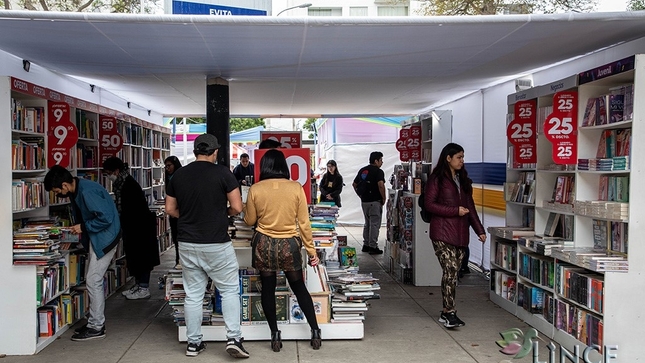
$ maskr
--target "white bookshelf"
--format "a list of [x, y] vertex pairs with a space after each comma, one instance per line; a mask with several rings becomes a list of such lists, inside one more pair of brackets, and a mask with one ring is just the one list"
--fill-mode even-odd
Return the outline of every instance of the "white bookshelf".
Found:
[[[536, 186], [536, 206], [514, 203], [506, 203], [506, 226], [521, 226], [521, 208], [533, 208], [535, 215], [535, 233], [543, 236], [549, 213], [554, 212], [573, 216], [574, 247], [593, 247], [592, 219], [611, 220], [573, 212], [563, 213], [544, 206], [543, 201], [551, 199], [557, 175], [573, 176], [575, 201], [598, 200], [599, 181], [601, 176], [630, 176], [628, 232], [629, 249], [628, 254], [629, 272], [595, 272], [585, 268], [584, 273], [603, 276], [604, 282], [603, 302], [604, 308], [602, 314], [559, 294], [556, 289], [544, 288], [545, 293], [553, 296], [558, 300], [601, 318], [603, 326], [603, 345], [618, 345], [618, 362], [635, 362], [642, 358], [640, 336], [645, 319], [642, 313], [641, 303], [645, 298], [642, 276], [645, 271], [645, 245], [639, 242], [645, 237], [639, 208], [631, 208], [645, 204], [645, 193], [637, 182], [645, 176], [645, 144], [641, 140], [645, 135], [645, 102], [640, 102], [645, 94], [645, 55], [635, 55], [634, 70], [611, 70], [615, 74], [587, 82], [575, 75], [554, 83], [519, 92], [508, 97], [508, 112], [513, 113], [513, 104], [519, 100], [536, 99], [538, 108], [552, 106], [555, 90], [572, 90], [578, 93], [578, 121], [577, 159], [595, 158], [601, 133], [607, 130], [632, 128], [630, 160], [629, 170], [607, 171], [567, 170], [555, 171], [548, 167], [553, 163], [551, 145], [542, 132], [538, 135], [537, 143]], [[581, 126], [588, 99], [609, 93], [611, 88], [634, 83], [634, 107], [632, 119], [598, 126]], [[583, 351], [587, 346], [575, 337], [551, 324], [542, 315], [531, 313], [517, 305], [517, 301], [509, 301], [498, 295], [495, 289], [491, 289], [490, 296], [491, 300], [538, 330], [544, 335], [570, 350], [577, 346]], [[511, 270], [502, 268], [491, 262], [493, 269], [515, 277], [518, 282], [541, 287]], [[507, 171], [507, 182], [517, 181], [518, 171], [511, 167]], [[565, 262], [575, 267], [583, 267], [557, 257], [539, 256], [540, 259], [550, 259], [556, 262]], [[493, 236], [493, 245], [498, 246], [502, 239]], [[491, 261], [495, 261], [495, 248], [491, 248]], [[517, 245], [518, 251], [525, 251], [523, 246]], [[503, 239], [507, 243], [515, 243], [511, 240]], [[556, 270], [554, 276], [558, 278]]]
[[[70, 105], [70, 122], [78, 126], [79, 116], [82, 111], [83, 117], [91, 121], [83, 133], [79, 132], [79, 138], [76, 145], [69, 152], [70, 161], [67, 168], [75, 175], [93, 174], [98, 182], [105, 183], [101, 175], [98, 131], [98, 120], [101, 115], [117, 117], [128, 123], [135, 123], [149, 130], [149, 168], [151, 179], [153, 174], [157, 175], [158, 183], [149, 187], [150, 193], [157, 189], [158, 198], [164, 198], [163, 179], [163, 159], [169, 155], [171, 130], [77, 98], [62, 95], [59, 90], [51, 90], [31, 79], [27, 82], [4, 75], [0, 80], [0, 114], [4, 116], [4, 132], [0, 132], [0, 144], [6, 145], [5, 152], [0, 153], [0, 160], [11, 169], [0, 174], [0, 182], [6, 186], [0, 189], [0, 196], [8, 201], [12, 201], [12, 180], [23, 179], [35, 179], [42, 180], [51, 165], [33, 170], [13, 170], [11, 148], [12, 140], [42, 138], [44, 150], [48, 150], [47, 128], [49, 121], [49, 101], [54, 93]], [[4, 276], [3, 291], [6, 292], [0, 302], [0, 320], [7, 326], [11, 326], [11, 334], [2, 334], [0, 341], [0, 353], [11, 355], [24, 355], [37, 353], [61, 336], [75, 321], [58, 328], [52, 337], [39, 337], [38, 330], [37, 297], [36, 293], [38, 269], [36, 265], [13, 265], [13, 256], [12, 231], [13, 221], [17, 219], [48, 216], [55, 210], [67, 207], [70, 203], [52, 203], [47, 194], [43, 205], [14, 211], [11, 203], [5, 203], [3, 216], [0, 220], [0, 234], [6, 243], [0, 244], [0, 273]], [[13, 130], [11, 110], [11, 98], [21, 101], [23, 106], [42, 107], [45, 111], [43, 115], [44, 125], [42, 132], [18, 130]], [[85, 164], [77, 155], [77, 145], [96, 148], [92, 165]], [[42, 302], [40, 306], [70, 292], [69, 272], [64, 275], [65, 287], [51, 297]], [[65, 252], [62, 259], [68, 268], [70, 263], [69, 253]], [[115, 261], [110, 268], [115, 270], [121, 268]], [[17, 83], [26, 85], [20, 90], [15, 89]], [[87, 91], [87, 95], [90, 100], [94, 96]], [[49, 77], [45, 76], [43, 82], [48, 83]], [[162, 160], [155, 163], [153, 156]], [[45, 164], [49, 163], [45, 152]], [[62, 85], [57, 82], [51, 82], [57, 86]], [[114, 292], [120, 286], [115, 286]]]

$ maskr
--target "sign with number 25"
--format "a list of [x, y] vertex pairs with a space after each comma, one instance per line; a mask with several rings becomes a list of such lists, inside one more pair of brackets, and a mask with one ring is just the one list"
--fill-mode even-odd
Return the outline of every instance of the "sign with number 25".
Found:
[[70, 105], [64, 102], [48, 102], [48, 130], [47, 134], [48, 140], [48, 165], [50, 168], [55, 165], [59, 165], [66, 168], [70, 167], [70, 149], [78, 142], [78, 130], [74, 124], [70, 121]]
[[553, 98], [553, 112], [547, 116], [544, 126], [545, 137], [552, 143], [552, 157], [555, 164], [577, 164], [577, 114], [578, 94], [574, 91], [565, 91], [556, 93]]
[[514, 161], [517, 163], [537, 163], [536, 146], [536, 100], [520, 101], [514, 105], [514, 118], [507, 128], [507, 137], [509, 141], [514, 147]]

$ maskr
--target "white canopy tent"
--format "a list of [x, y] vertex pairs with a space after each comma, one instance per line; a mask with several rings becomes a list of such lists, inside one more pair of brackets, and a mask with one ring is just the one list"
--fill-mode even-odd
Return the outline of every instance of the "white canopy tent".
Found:
[[147, 15], [13, 11], [1, 10], [0, 15], [0, 49], [32, 63], [32, 73], [39, 66], [64, 74], [75, 76], [121, 97], [136, 106], [165, 115], [204, 115], [206, 108], [206, 77], [220, 77], [229, 81], [230, 89], [230, 114], [238, 116], [281, 116], [404, 115], [415, 114], [506, 79], [511, 79], [532, 70], [630, 40], [645, 36], [645, 12], [537, 15], [466, 16], [458, 17], [269, 17], [185, 15]]

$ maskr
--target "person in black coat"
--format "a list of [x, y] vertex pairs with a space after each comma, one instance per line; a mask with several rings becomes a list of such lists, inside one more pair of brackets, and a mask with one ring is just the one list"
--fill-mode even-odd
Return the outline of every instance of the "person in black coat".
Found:
[[340, 209], [341, 205], [341, 200], [340, 195], [344, 186], [342, 177], [339, 172], [337, 167], [337, 163], [333, 160], [329, 160], [327, 163], [327, 172], [323, 176], [319, 187], [321, 192], [321, 202], [328, 202], [333, 201]]
[[[182, 167], [181, 163], [177, 157], [173, 155], [168, 157], [164, 160], [165, 170], [165, 182], [166, 186], [168, 185], [173, 176], [176, 171]], [[175, 252], [176, 258], [174, 269], [181, 269], [179, 253], [177, 237], [178, 233], [177, 227], [178, 219], [171, 216], [169, 216], [169, 221], [171, 233], [171, 238], [175, 248]]]
[[156, 214], [150, 210], [144, 193], [140, 185], [127, 171], [127, 167], [122, 160], [116, 157], [110, 157], [103, 162], [103, 171], [112, 182], [112, 190], [114, 194], [116, 206], [119, 213], [122, 230], [123, 244], [128, 271], [135, 278], [135, 285], [129, 290], [122, 293], [129, 300], [150, 298], [149, 286], [150, 274], [154, 267], [160, 264], [159, 251], [156, 229]]

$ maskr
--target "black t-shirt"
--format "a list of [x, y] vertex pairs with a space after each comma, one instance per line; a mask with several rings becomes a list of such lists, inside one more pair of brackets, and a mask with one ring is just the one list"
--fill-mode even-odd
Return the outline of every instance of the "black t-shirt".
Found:
[[362, 202], [367, 202], [382, 201], [382, 197], [379, 189], [378, 182], [381, 181], [385, 182], [384, 173], [381, 169], [373, 165], [369, 165], [360, 169], [355, 178], [354, 181], [357, 185], [362, 181], [366, 182], [365, 193], [360, 196]]
[[177, 199], [177, 203], [180, 216], [178, 220], [178, 233], [177, 240], [181, 242], [200, 243], [204, 244], [215, 243], [222, 243], [230, 241], [228, 231], [227, 194], [240, 186], [229, 168], [205, 161], [195, 161], [181, 168], [175, 172], [167, 188], [167, 194]]

